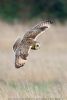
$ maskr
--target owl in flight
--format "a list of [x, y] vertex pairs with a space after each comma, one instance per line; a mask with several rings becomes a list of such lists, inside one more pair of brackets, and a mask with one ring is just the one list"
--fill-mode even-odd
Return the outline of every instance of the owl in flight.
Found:
[[35, 26], [30, 30], [27, 32], [26, 33], [23, 37], [23, 39], [20, 39], [20, 38], [14, 43], [13, 48], [13, 49], [15, 53], [15, 66], [16, 68], [20, 68], [20, 67], [24, 66], [25, 62], [26, 64], [28, 53], [29, 55], [29, 52], [31, 49], [36, 50], [39, 48], [39, 44], [40, 43], [36, 42], [36, 38], [42, 33], [44, 33], [44, 31], [48, 29], [50, 26], [51, 22], [49, 21], [41, 21], [40, 23]]

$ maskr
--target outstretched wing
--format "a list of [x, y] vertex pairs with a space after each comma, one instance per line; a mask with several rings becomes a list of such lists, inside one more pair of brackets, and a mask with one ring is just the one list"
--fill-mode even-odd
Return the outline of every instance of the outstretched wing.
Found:
[[15, 55], [15, 66], [16, 68], [20, 68], [21, 67], [25, 65], [23, 64], [25, 64], [27, 60], [28, 52], [30, 47], [26, 45], [23, 44], [23, 45], [16, 50]]
[[46, 30], [46, 29], [50, 27], [50, 22], [47, 22], [43, 21], [41, 22], [34, 27], [24, 35], [23, 39], [30, 38], [35, 39], [37, 35], [38, 35], [42, 32]]
[[29, 31], [25, 34], [22, 40], [19, 38], [15, 43], [13, 46], [13, 49], [14, 51], [19, 47], [20, 43], [29, 39], [35, 39], [36, 37], [37, 36], [42, 32], [49, 28], [50, 26], [50, 22], [48, 21], [44, 22], [46, 21], [43, 21], [41, 22], [35, 26]]
[[[16, 68], [19, 68], [25, 65], [24, 64], [26, 63], [27, 60], [27, 57], [29, 53], [29, 51], [32, 48], [30, 47], [32, 44], [34, 42], [33, 39], [25, 39], [24, 41], [22, 40], [22, 42], [18, 43], [19, 41], [17, 40], [16, 43], [14, 44], [14, 47], [17, 47], [15, 51], [15, 66]], [[17, 47], [17, 45], [19, 46]], [[18, 44], [19, 44], [19, 45]], [[16, 45], [16, 46], [15, 45]]]

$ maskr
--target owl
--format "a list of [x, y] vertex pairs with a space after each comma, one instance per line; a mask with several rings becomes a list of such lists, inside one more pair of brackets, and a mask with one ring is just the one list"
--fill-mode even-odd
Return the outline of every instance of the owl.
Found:
[[22, 39], [20, 38], [14, 43], [13, 48], [13, 49], [15, 53], [15, 67], [18, 68], [23, 67], [25, 64], [27, 60], [27, 58], [31, 49], [33, 50], [37, 50], [40, 46], [40, 45], [36, 40], [38, 36], [45, 32], [45, 30], [46, 30], [50, 27], [52, 23], [49, 21], [42, 21], [40, 22], [27, 32], [25, 33]]

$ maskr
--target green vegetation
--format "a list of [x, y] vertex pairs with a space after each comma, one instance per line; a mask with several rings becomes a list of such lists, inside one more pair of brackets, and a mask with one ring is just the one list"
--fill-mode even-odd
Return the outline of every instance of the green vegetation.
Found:
[[[51, 98], [51, 100], [55, 98], [59, 98], [59, 99], [60, 100], [60, 98], [63, 98], [62, 95], [63, 95], [62, 92], [62, 86], [61, 82], [57, 81], [59, 80], [54, 81], [50, 81], [41, 83], [34, 83], [30, 82], [32, 83], [28, 82], [25, 83], [21, 82], [21, 83], [17, 81], [18, 82], [14, 81], [11, 80], [10, 82], [7, 82], [7, 84], [1, 84], [1, 92], [0, 90], [2, 100], [9, 100], [6, 98], [10, 98], [8, 99], [13, 98], [12, 100], [15, 99], [23, 98], [21, 99], [26, 100], [26, 98], [30, 100], [33, 99], [39, 99], [37, 98], [42, 99], [43, 97], [43, 99], [47, 98], [45, 99]], [[7, 99], [4, 99], [5, 98]]]
[[28, 20], [32, 18], [40, 17], [44, 19], [44, 18], [48, 17], [46, 18], [50, 18], [54, 19], [52, 18], [60, 20], [65, 20], [67, 17], [67, 1], [65, 0], [0, 0], [0, 17], [9, 21], [16, 19], [22, 20], [26, 19]]

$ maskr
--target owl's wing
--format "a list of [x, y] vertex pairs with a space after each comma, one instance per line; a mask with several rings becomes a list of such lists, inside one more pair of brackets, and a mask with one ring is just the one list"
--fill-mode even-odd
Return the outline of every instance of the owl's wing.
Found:
[[13, 47], [14, 53], [18, 47], [19, 46], [21, 42], [21, 38], [18, 38], [14, 44]]
[[47, 22], [43, 21], [41, 22], [35, 26], [29, 31], [24, 35], [23, 39], [28, 38], [30, 38], [35, 39], [37, 35], [38, 35], [42, 32], [46, 30], [46, 29], [50, 27], [50, 22]]
[[16, 49], [15, 54], [15, 66], [16, 68], [20, 68], [20, 67], [24, 66], [25, 62], [26, 63], [29, 52], [31, 48], [30, 45], [31, 42], [32, 44], [32, 40], [31, 39], [27, 39], [27, 40], [21, 42], [19, 47]]

